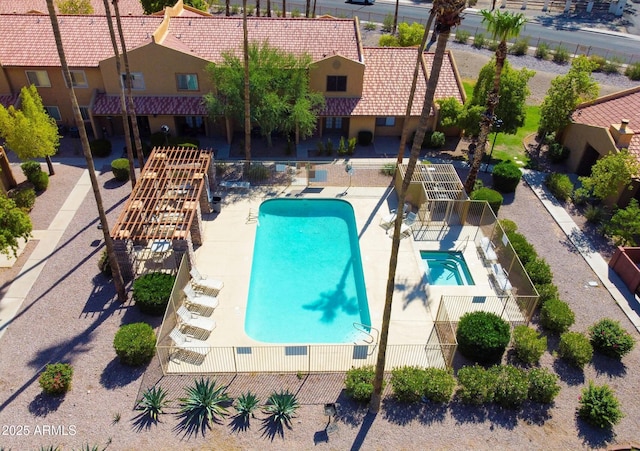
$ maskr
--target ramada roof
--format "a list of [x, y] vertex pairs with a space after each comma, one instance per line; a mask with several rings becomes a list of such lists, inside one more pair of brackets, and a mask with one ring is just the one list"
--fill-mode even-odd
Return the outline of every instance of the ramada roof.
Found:
[[[268, 42], [273, 46], [295, 54], [308, 53], [314, 61], [336, 54], [359, 61], [360, 57], [357, 43], [355, 21], [346, 19], [299, 19], [261, 18], [248, 18], [249, 40], [253, 42]], [[60, 64], [49, 19], [45, 16], [12, 14], [0, 16], [0, 34], [2, 41], [0, 48], [0, 61], [4, 66], [35, 67], [59, 67]], [[184, 52], [188, 50], [196, 56], [209, 61], [221, 61], [223, 52], [233, 50], [241, 51], [242, 39], [242, 19], [233, 17], [187, 17], [171, 17], [167, 36], [160, 40], [163, 45]], [[111, 57], [113, 53], [106, 18], [102, 16], [59, 16], [60, 28], [68, 62], [71, 67], [97, 67], [100, 61]], [[164, 18], [160, 16], [138, 16], [134, 17], [121, 17], [128, 51], [137, 48], [152, 41], [152, 35]]]
[[[362, 98], [327, 98], [325, 110], [322, 115], [333, 116], [345, 116], [349, 115], [362, 116], [404, 116], [412, 83], [417, 54], [417, 50], [413, 48], [364, 47], [365, 62], [364, 85]], [[441, 70], [435, 95], [435, 99], [454, 97], [462, 104], [463, 100], [461, 90], [456, 80], [455, 67], [452, 55], [447, 51]], [[427, 84], [427, 77], [430, 73], [434, 53], [425, 53], [426, 73], [422, 70], [419, 75], [411, 115], [420, 116]]]
[[[0, 2], [0, 14], [14, 14], [37, 13], [48, 14], [48, 10], [46, 4], [46, 0], [6, 0]], [[140, 0], [118, 0], [119, 11], [122, 16], [133, 15], [141, 15], [144, 13]], [[105, 13], [103, 0], [89, 0], [94, 9], [94, 14], [104, 15]], [[57, 12], [58, 11], [57, 2], [53, 2]]]
[[619, 124], [623, 118], [629, 120], [629, 128], [633, 130], [635, 134], [632, 138], [629, 147], [629, 151], [634, 154], [640, 159], [640, 86], [626, 90], [621, 91], [578, 105], [571, 117], [572, 121], [576, 123], [606, 128], [608, 129], [612, 124]]

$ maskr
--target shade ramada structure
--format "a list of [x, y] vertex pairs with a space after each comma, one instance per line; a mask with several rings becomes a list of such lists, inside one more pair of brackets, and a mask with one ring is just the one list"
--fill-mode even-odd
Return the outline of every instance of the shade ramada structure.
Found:
[[184, 254], [193, 252], [193, 246], [202, 244], [202, 214], [211, 212], [210, 194], [215, 175], [213, 169], [211, 151], [182, 148], [154, 148], [139, 177], [136, 185], [111, 231], [111, 235], [114, 241], [123, 276], [130, 280], [138, 274], [153, 270], [173, 271]]

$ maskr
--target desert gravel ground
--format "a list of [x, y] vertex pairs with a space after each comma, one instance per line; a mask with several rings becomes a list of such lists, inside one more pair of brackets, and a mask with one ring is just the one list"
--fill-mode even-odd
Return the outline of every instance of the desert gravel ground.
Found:
[[[622, 364], [597, 356], [581, 373], [568, 367], [551, 356], [558, 343], [553, 336], [540, 365], [553, 369], [561, 378], [562, 389], [554, 405], [545, 410], [531, 404], [516, 412], [493, 408], [469, 408], [453, 402], [445, 407], [425, 404], [411, 407], [400, 406], [387, 397], [378, 416], [366, 415], [366, 409], [352, 405], [341, 393], [342, 375], [310, 376], [299, 380], [296, 376], [256, 375], [222, 378], [233, 397], [250, 388], [264, 399], [270, 391], [285, 388], [298, 391], [303, 404], [289, 429], [281, 436], [263, 427], [261, 412], [246, 431], [228, 418], [204, 433], [186, 436], [177, 427], [175, 402], [158, 425], [136, 427], [133, 405], [141, 387], [157, 381], [157, 364], [153, 361], [147, 372], [121, 367], [112, 349], [113, 336], [121, 324], [145, 319], [158, 326], [159, 320], [141, 316], [130, 302], [122, 306], [116, 301], [112, 287], [98, 273], [96, 264], [103, 234], [96, 227], [94, 199], [89, 193], [19, 312], [0, 341], [0, 449], [29, 450], [57, 444], [66, 449], [79, 449], [84, 444], [106, 446], [115, 450], [165, 450], [188, 449], [241, 450], [364, 449], [386, 450], [443, 449], [591, 449], [638, 439], [640, 403], [640, 348], [625, 357]], [[582, 331], [604, 315], [616, 319], [638, 339], [638, 335], [604, 288], [587, 286], [595, 276], [531, 191], [523, 182], [500, 210], [500, 216], [512, 219], [551, 266], [562, 296], [576, 313], [576, 323], [571, 330]], [[616, 392], [626, 416], [610, 435], [595, 430], [576, 419], [575, 412], [581, 388], [590, 380], [609, 384]], [[37, 382], [38, 373], [47, 362], [60, 360], [74, 363], [73, 389], [63, 398], [54, 401], [42, 395]], [[60, 169], [46, 194], [57, 201], [37, 203], [34, 213], [39, 228], [47, 226], [80, 173], [74, 168]], [[111, 223], [128, 194], [130, 186], [115, 184], [107, 171], [99, 176]], [[330, 401], [338, 401], [338, 430], [328, 437], [322, 433], [327, 421], [321, 404]], [[162, 380], [175, 400], [192, 379], [175, 377]], [[472, 56], [456, 57], [463, 77], [473, 77]], [[0, 290], [5, 289], [10, 272], [1, 271]]]

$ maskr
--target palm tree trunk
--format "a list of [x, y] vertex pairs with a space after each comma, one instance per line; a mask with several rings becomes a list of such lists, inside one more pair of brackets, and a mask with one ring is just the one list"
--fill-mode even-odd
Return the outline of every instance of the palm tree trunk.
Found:
[[283, 6], [282, 13], [282, 17], [285, 18], [286, 18], [286, 0], [283, 0], [282, 4]]
[[413, 102], [417, 85], [417, 81], [422, 65], [424, 49], [425, 49], [429, 34], [435, 14], [435, 10], [433, 7], [430, 13], [422, 40], [418, 50], [417, 60], [414, 70], [413, 78], [404, 120], [397, 160], [397, 164], [401, 164], [403, 160], [404, 156], [408, 132], [409, 130], [409, 122], [413, 106]]
[[267, 15], [268, 17], [272, 17], [272, 16], [271, 0], [267, 0]]
[[230, 0], [225, 0], [225, 14], [226, 16], [230, 16]]
[[[123, 128], [125, 136], [125, 141], [127, 156], [129, 162], [130, 174], [130, 178], [132, 186], [132, 191], [136, 184], [135, 164], [130, 132], [129, 124], [129, 120], [126, 108], [126, 100], [123, 85], [120, 90], [120, 97], [121, 115], [123, 123]], [[112, 45], [114, 52], [118, 79], [122, 80], [121, 73], [121, 68], [120, 55], [118, 50], [116, 38], [109, 6], [108, 0], [103, 0]]]
[[110, 236], [108, 222], [104, 208], [97, 178], [87, 135], [73, 87], [70, 73], [63, 47], [57, 17], [53, 3], [53, 0], [46, 0], [48, 10], [58, 53], [66, 83], [69, 88], [69, 93], [74, 114], [74, 118], [78, 127], [83, 151], [87, 164], [92, 187], [97, 207], [100, 222], [102, 229], [115, 287], [119, 301], [124, 303], [127, 299], [127, 294], [114, 247], [113, 241]]
[[485, 154], [489, 135], [495, 121], [495, 110], [499, 103], [500, 79], [507, 53], [507, 47], [506, 40], [502, 40], [499, 45], [496, 51], [496, 57], [495, 72], [492, 90], [487, 96], [486, 110], [481, 119], [480, 126], [480, 132], [478, 138], [478, 142], [470, 170], [464, 185], [465, 190], [469, 195], [473, 190], [482, 161]]
[[131, 90], [131, 77], [126, 47], [118, 5], [118, 0], [113, 0], [114, 11], [119, 35], [125, 69], [126, 83], [127, 87], [128, 109], [138, 159], [139, 164], [141, 171], [144, 166], [144, 159], [142, 147], [133, 98]]
[[311, 5], [311, 0], [306, 0], [305, 13], [305, 17], [308, 18], [310, 17]]
[[244, 117], [245, 139], [245, 158], [247, 162], [251, 162], [251, 127], [250, 104], [249, 65], [249, 49], [248, 32], [246, 8], [246, 4], [247, 0], [243, 0], [243, 38], [244, 60], [244, 101], [245, 113]]
[[256, 0], [256, 17], [260, 17], [260, 0]]
[[[373, 387], [374, 391], [369, 406], [369, 413], [378, 413], [381, 404], [385, 362], [394, 289], [400, 239], [400, 231], [403, 219], [399, 213], [396, 217], [392, 240], [392, 244], [382, 323]], [[421, 145], [427, 130], [428, 122], [434, 99], [438, 81], [450, 32], [448, 27], [439, 32], [437, 45], [426, 91], [420, 119], [412, 147], [407, 169], [398, 198], [399, 209], [403, 208], [407, 192], [421, 149]]]
[[50, 176], [55, 175], [54, 167], [52, 161], [51, 157], [48, 155], [44, 157], [47, 165], [48, 171]]

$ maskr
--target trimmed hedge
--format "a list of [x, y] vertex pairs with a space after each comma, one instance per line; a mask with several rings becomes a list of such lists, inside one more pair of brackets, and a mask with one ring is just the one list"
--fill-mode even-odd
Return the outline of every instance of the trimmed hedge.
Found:
[[510, 340], [511, 335], [509, 323], [492, 313], [480, 311], [466, 313], [460, 318], [456, 335], [458, 343], [458, 349], [462, 355], [474, 361], [481, 363], [490, 363], [499, 362]]
[[29, 181], [33, 184], [36, 191], [39, 192], [44, 191], [48, 188], [49, 180], [49, 174], [45, 172], [41, 171], [34, 174]]
[[515, 231], [511, 232], [507, 231], [506, 234], [513, 248], [520, 260], [523, 265], [525, 265], [531, 261], [535, 260], [537, 257], [537, 253], [535, 250], [534, 246], [529, 243], [525, 236]]
[[509, 160], [507, 161], [503, 161], [495, 165], [492, 174], [493, 188], [503, 193], [510, 193], [515, 191], [522, 177], [522, 173], [519, 166]]
[[503, 407], [512, 409], [520, 406], [528, 398], [529, 384], [529, 379], [528, 374], [525, 370], [509, 365], [498, 365], [488, 370], [495, 375], [495, 379], [494, 394], [493, 398], [494, 402]]
[[130, 177], [130, 173], [129, 160], [126, 158], [120, 158], [112, 161], [111, 166], [112, 172], [116, 180], [123, 182], [128, 181]]
[[51, 395], [61, 395], [65, 393], [70, 389], [73, 372], [71, 364], [59, 363], [54, 364], [47, 364], [45, 370], [40, 375], [38, 380], [39, 384], [44, 392]]
[[444, 403], [449, 401], [457, 384], [455, 377], [452, 370], [437, 368], [425, 368], [424, 393], [424, 397], [433, 402], [440, 403]]
[[499, 192], [492, 189], [485, 187], [483, 187], [473, 191], [470, 196], [472, 200], [482, 201], [483, 200], [488, 202], [496, 217], [500, 208], [503, 202], [503, 196]]
[[41, 166], [39, 162], [31, 160], [24, 162], [20, 165], [21, 169], [27, 180], [31, 181], [31, 179], [36, 173], [41, 172]]
[[97, 139], [90, 142], [91, 153], [93, 157], [105, 157], [109, 156], [112, 150], [112, 144], [109, 140], [103, 139]]
[[164, 314], [175, 280], [175, 276], [158, 272], [146, 274], [135, 280], [133, 284], [133, 298], [136, 304], [143, 313], [160, 316]]
[[347, 371], [345, 379], [346, 394], [357, 402], [369, 402], [373, 393], [373, 383], [375, 376], [374, 366], [365, 366], [363, 367], [355, 368], [353, 367]]
[[566, 332], [561, 335], [558, 351], [559, 357], [568, 361], [572, 365], [578, 368], [582, 369], [587, 363], [591, 361], [593, 354], [593, 348], [588, 338], [583, 334], [579, 332]]
[[633, 349], [635, 342], [633, 338], [626, 330], [621, 327], [619, 322], [608, 318], [604, 318], [589, 328], [590, 341], [595, 350], [605, 355], [619, 360]]
[[546, 349], [547, 345], [547, 337], [539, 335], [537, 331], [525, 325], [516, 326], [513, 333], [514, 341], [514, 350], [517, 358], [524, 363], [529, 364], [537, 364], [540, 358]]
[[155, 351], [156, 337], [154, 330], [149, 324], [142, 322], [122, 325], [114, 337], [113, 345], [120, 362], [126, 365], [133, 366], [140, 366], [149, 362], [153, 357]]
[[569, 178], [566, 174], [552, 173], [545, 178], [545, 184], [552, 194], [560, 201], [565, 201], [570, 198], [573, 191], [573, 184]]
[[421, 368], [414, 366], [405, 366], [392, 369], [390, 382], [391, 384], [394, 396], [399, 402], [410, 403], [420, 401], [424, 389], [425, 381], [425, 371]]
[[524, 265], [527, 272], [531, 280], [534, 285], [543, 285], [548, 284], [552, 282], [553, 276], [550, 267], [546, 261], [539, 257], [535, 259], [530, 261], [529, 261]]
[[568, 330], [571, 325], [575, 322], [575, 315], [567, 303], [556, 298], [550, 298], [542, 306], [540, 312], [540, 324], [547, 330], [558, 333], [562, 333]]
[[495, 391], [496, 377], [495, 373], [492, 373], [483, 367], [476, 365], [472, 366], [465, 366], [458, 371], [458, 388], [456, 394], [462, 403], [476, 405], [481, 405], [493, 401]]
[[594, 426], [605, 429], [609, 429], [620, 421], [624, 416], [620, 408], [620, 404], [612, 389], [607, 385], [596, 386], [593, 381], [589, 381], [588, 387], [582, 390], [582, 394], [579, 399], [578, 416]]
[[545, 368], [534, 368], [529, 371], [529, 385], [528, 396], [531, 401], [548, 404], [552, 402], [559, 392], [560, 388], [557, 375]]
[[32, 210], [36, 200], [36, 196], [34, 188], [27, 186], [23, 186], [10, 190], [8, 193], [8, 197], [14, 201], [16, 207], [20, 208], [26, 211]]

